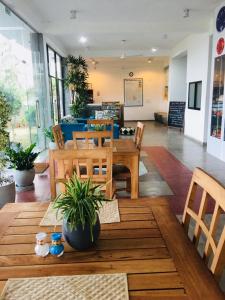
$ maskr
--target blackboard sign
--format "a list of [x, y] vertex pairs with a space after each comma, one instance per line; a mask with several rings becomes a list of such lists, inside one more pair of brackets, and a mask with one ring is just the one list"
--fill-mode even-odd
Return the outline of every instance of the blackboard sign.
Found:
[[176, 101], [171, 101], [169, 105], [168, 125], [168, 126], [182, 128], [184, 127], [184, 117], [186, 102]]

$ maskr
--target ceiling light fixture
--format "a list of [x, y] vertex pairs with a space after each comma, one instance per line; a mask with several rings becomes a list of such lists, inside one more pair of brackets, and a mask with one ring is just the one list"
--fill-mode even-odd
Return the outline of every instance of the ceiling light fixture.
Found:
[[70, 19], [76, 19], [77, 17], [77, 11], [75, 10], [71, 10], [70, 13]]
[[150, 50], [154, 53], [155, 52], [157, 52], [157, 48], [154, 48], [154, 47]]
[[185, 8], [183, 12], [183, 18], [188, 18], [190, 15], [190, 9], [186, 8]]
[[87, 38], [83, 36], [81, 36], [79, 40], [80, 43], [85, 44], [87, 42]]

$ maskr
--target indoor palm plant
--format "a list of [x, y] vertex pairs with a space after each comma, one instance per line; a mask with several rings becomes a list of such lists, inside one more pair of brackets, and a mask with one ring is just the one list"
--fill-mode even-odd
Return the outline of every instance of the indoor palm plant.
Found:
[[63, 219], [63, 234], [67, 242], [74, 248], [79, 250], [83, 250], [89, 248], [98, 239], [100, 232], [100, 224], [98, 214], [98, 212], [104, 201], [111, 201], [106, 199], [104, 193], [100, 190], [100, 186], [94, 185], [90, 179], [85, 181], [81, 181], [76, 175], [72, 175], [74, 176], [65, 184], [66, 191], [57, 197], [54, 203], [54, 208], [61, 212]]
[[10, 163], [10, 167], [14, 169], [15, 171], [14, 176], [16, 184], [16, 186], [21, 187], [27, 187], [32, 185], [33, 183], [34, 178], [35, 174], [34, 166], [34, 162], [37, 157], [39, 153], [40, 152], [33, 152], [34, 149], [36, 145], [35, 143], [32, 144], [28, 147], [24, 149], [20, 143], [12, 143], [6, 150], [6, 154], [8, 159]]
[[81, 117], [83, 113], [85, 110], [88, 97], [88, 85], [87, 81], [88, 75], [88, 67], [86, 62], [84, 58], [80, 56], [79, 57], [75, 57], [71, 55], [69, 55], [65, 60], [65, 62], [67, 69], [65, 81], [66, 86], [68, 87], [71, 93], [71, 114], [75, 117]]
[[3, 172], [7, 164], [7, 160], [5, 154], [5, 150], [9, 142], [9, 135], [6, 129], [12, 112], [12, 108], [3, 94], [3, 93], [0, 92], [0, 209], [5, 203], [10, 202], [14, 202], [15, 200], [15, 183], [12, 177], [4, 175], [4, 173]]

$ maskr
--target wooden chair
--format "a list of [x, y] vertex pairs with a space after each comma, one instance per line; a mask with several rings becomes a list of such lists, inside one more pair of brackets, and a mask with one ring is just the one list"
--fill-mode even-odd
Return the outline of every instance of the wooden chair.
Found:
[[[110, 139], [107, 145], [110, 147], [113, 147], [113, 133], [112, 131], [108, 131], [104, 130], [106, 131], [79, 131], [73, 132], [73, 139], [75, 148], [78, 149], [79, 147], [79, 141], [83, 144], [84, 144], [85, 148], [90, 149], [88, 148], [93, 148], [93, 139], [97, 139], [98, 143], [97, 145], [98, 147], [102, 147], [102, 139]], [[83, 141], [84, 143], [82, 143], [82, 139]]]
[[60, 125], [56, 125], [52, 127], [52, 130], [55, 142], [57, 145], [58, 149], [64, 149], [64, 144], [65, 146], [63, 134], [61, 129]]
[[[126, 181], [126, 191], [129, 192], [130, 192], [131, 186], [131, 178], [129, 169], [128, 169], [124, 166], [119, 166], [117, 165], [113, 167], [113, 178], [117, 181]], [[137, 122], [137, 125], [135, 133], [134, 141], [136, 146], [139, 150], [140, 151], [141, 149], [144, 130], [145, 125], [143, 123], [139, 122]]]
[[[202, 170], [197, 167], [194, 171], [187, 198], [184, 211], [183, 216], [182, 222], [185, 228], [186, 232], [188, 232], [189, 226], [192, 218], [195, 222], [193, 242], [197, 249], [199, 242], [200, 237], [202, 233], [206, 238], [206, 243], [204, 247], [204, 252], [203, 259], [207, 262], [212, 273], [219, 279], [225, 265], [225, 224], [218, 242], [218, 244], [215, 240], [215, 235], [218, 228], [219, 219], [221, 214], [225, 212], [225, 188], [218, 182], [212, 177]], [[210, 225], [206, 225], [204, 220], [206, 214], [209, 197], [215, 201], [215, 204]], [[201, 187], [203, 190], [199, 209], [197, 214], [194, 210], [194, 206], [198, 187]], [[212, 254], [213, 257], [211, 262], [209, 265], [209, 259]]]
[[[107, 197], [111, 199], [113, 195], [112, 172], [112, 148], [108, 147], [104, 147], [96, 149], [88, 150], [84, 149], [62, 150], [50, 150], [49, 153], [50, 176], [51, 196], [53, 200], [56, 196], [56, 187], [57, 183], [66, 183], [69, 178], [76, 172], [77, 176], [82, 180], [92, 179], [93, 183], [103, 185]], [[80, 171], [83, 167], [84, 161], [86, 166], [85, 171]]]
[[145, 125], [141, 122], [137, 122], [137, 126], [136, 128], [134, 140], [136, 146], [140, 151], [141, 149], [142, 142], [144, 130]]

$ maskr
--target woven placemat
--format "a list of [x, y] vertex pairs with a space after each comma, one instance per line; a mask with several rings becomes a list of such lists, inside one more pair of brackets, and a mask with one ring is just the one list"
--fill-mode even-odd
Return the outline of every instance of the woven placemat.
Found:
[[[99, 211], [99, 216], [100, 222], [101, 224], [110, 223], [115, 223], [120, 222], [120, 217], [118, 205], [118, 200], [116, 199], [108, 202], [105, 202]], [[53, 226], [62, 225], [62, 215], [59, 210], [58, 214], [56, 214], [56, 210], [52, 208], [54, 207], [52, 201], [49, 205], [47, 210], [39, 225], [42, 226]]]
[[126, 274], [98, 274], [96, 275], [86, 275], [64, 276], [41, 277], [33, 278], [9, 279], [6, 284], [2, 294], [1, 299], [6, 300], [90, 300], [129, 300], [128, 291], [127, 278]]

